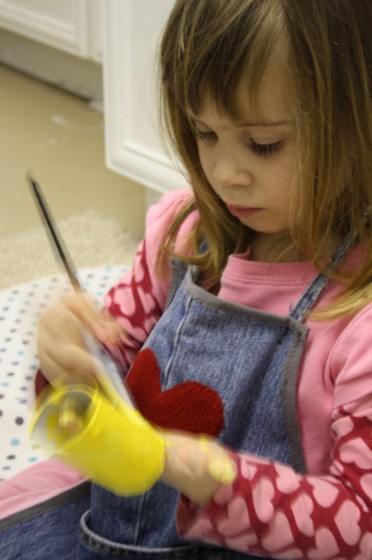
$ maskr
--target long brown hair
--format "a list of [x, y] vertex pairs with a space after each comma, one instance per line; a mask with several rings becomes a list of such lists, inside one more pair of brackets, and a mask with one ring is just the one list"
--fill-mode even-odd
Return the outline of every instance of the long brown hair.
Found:
[[[367, 0], [223, 0], [177, 0], [164, 31], [160, 48], [162, 115], [165, 128], [193, 190], [194, 197], [182, 210], [171, 226], [164, 241], [165, 250], [170, 253], [180, 225], [193, 209], [198, 208], [200, 217], [185, 243], [185, 250], [179, 257], [198, 264], [216, 286], [230, 253], [246, 250], [253, 232], [230, 215], [207, 181], [200, 164], [196, 141], [188, 115], [190, 110], [197, 115], [206, 91], [219, 109], [233, 119], [238, 119], [240, 115], [235, 93], [241, 80], [245, 78], [250, 106], [257, 107], [257, 95], [268, 60], [280, 44], [286, 43], [288, 67], [293, 95], [293, 118], [297, 128], [298, 148], [296, 183], [291, 202], [291, 216], [301, 217], [291, 229], [291, 238], [298, 251], [322, 270], [318, 260], [330, 237], [338, 243], [353, 231], [358, 242], [365, 242], [367, 250], [364, 264], [357, 273], [334, 272], [328, 274], [345, 284], [344, 294], [323, 315], [329, 317], [353, 312], [372, 299], [372, 232], [370, 220], [361, 220], [367, 208], [372, 206], [372, 109], [371, 105], [372, 47], [370, 32], [372, 25], [372, 2]], [[197, 251], [202, 238], [206, 238], [208, 249], [201, 255]]]

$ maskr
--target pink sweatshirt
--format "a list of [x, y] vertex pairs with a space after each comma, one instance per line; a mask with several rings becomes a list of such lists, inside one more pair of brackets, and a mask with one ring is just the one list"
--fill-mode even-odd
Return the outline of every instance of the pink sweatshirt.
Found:
[[[307, 321], [306, 325], [310, 330], [300, 368], [297, 392], [297, 411], [308, 474], [299, 476], [289, 467], [247, 454], [233, 453], [239, 476], [231, 486], [221, 486], [206, 508], [200, 508], [183, 497], [180, 502], [177, 519], [178, 528], [182, 537], [205, 541], [244, 552], [277, 558], [323, 560], [372, 560], [372, 386], [370, 382], [372, 370], [372, 303], [355, 315], [329, 321]], [[126, 274], [106, 297], [105, 305], [128, 332], [128, 340], [120, 350], [120, 358], [126, 371], [164, 310], [169, 283], [169, 274], [161, 280], [154, 269], [160, 238], [179, 207], [191, 194], [189, 189], [168, 194], [148, 212], [145, 239], [138, 250], [132, 271]], [[221, 280], [220, 298], [280, 315], [286, 315], [318, 272], [308, 262], [271, 264], [249, 261], [249, 252], [245, 255], [231, 255]], [[363, 255], [363, 247], [356, 247], [343, 265], [352, 270], [360, 265]], [[329, 302], [341, 287], [332, 280], [319, 299], [318, 306]], [[183, 225], [178, 239], [191, 228], [196, 218], [196, 212]]]

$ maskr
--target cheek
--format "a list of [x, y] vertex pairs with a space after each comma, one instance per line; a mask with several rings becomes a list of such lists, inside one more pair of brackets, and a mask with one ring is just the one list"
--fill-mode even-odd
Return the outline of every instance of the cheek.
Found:
[[199, 159], [203, 167], [209, 164], [207, 163], [210, 162], [211, 158], [210, 155], [210, 151], [202, 144], [199, 144], [198, 147], [198, 151]]
[[295, 176], [295, 160], [293, 154], [288, 154], [282, 161], [280, 165], [273, 171], [272, 178], [274, 183], [276, 182], [282, 193], [283, 197], [288, 198], [292, 190]]
[[295, 164], [295, 154], [293, 149], [289, 149], [283, 153], [281, 159], [278, 163], [277, 169], [277, 173], [282, 179], [284, 181], [286, 180], [290, 182], [294, 174]]
[[294, 174], [291, 166], [282, 164], [280, 165], [274, 165], [267, 169], [266, 173], [261, 175], [264, 181], [266, 179], [267, 184], [271, 184], [271, 189], [277, 189], [279, 193], [282, 191], [289, 192], [293, 178]]
[[199, 160], [203, 171], [208, 181], [208, 182], [212, 184], [213, 180], [212, 181], [214, 165], [213, 159], [209, 153], [201, 148], [200, 147], [198, 151], [199, 153]]
[[282, 168], [274, 168], [270, 174], [270, 176], [266, 176], [267, 181], [266, 182], [267, 195], [271, 200], [271, 201], [277, 209], [286, 214], [289, 212], [290, 200], [292, 189], [292, 180], [293, 174]]

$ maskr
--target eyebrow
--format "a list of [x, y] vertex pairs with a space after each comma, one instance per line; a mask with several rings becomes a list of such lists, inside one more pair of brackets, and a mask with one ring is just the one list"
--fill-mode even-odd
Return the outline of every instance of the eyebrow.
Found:
[[[288, 119], [284, 119], [277, 121], [268, 121], [270, 120], [252, 122], [248, 123], [237, 123], [238, 128], [261, 127], [275, 127], [292, 124], [294, 122]], [[206, 126], [207, 125], [192, 115], [190, 115], [190, 120], [201, 125]]]
[[285, 120], [275, 121], [265, 121], [257, 122], [243, 123], [237, 125], [240, 127], [272, 127], [285, 125], [290, 124], [294, 122], [287, 119], [283, 119]]

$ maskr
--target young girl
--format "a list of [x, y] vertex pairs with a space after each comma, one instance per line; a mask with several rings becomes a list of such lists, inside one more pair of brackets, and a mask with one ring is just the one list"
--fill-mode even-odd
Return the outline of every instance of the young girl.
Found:
[[40, 326], [40, 355], [42, 375], [53, 385], [66, 372], [74, 380], [92, 376], [95, 368], [81, 337], [82, 328], [89, 329], [109, 348], [122, 367], [140, 412], [160, 431], [165, 430], [168, 445], [161, 479], [145, 494], [125, 499], [93, 484], [89, 510], [81, 517], [78, 559], [149, 558], [206, 559], [275, 558], [325, 560], [369, 560], [372, 556], [372, 328], [372, 235], [370, 213], [372, 202], [372, 118], [371, 97], [372, 55], [372, 2], [363, 0], [177, 0], [161, 42], [161, 70], [164, 114], [166, 126], [193, 189], [172, 192], [149, 211], [145, 239], [138, 251], [132, 272], [125, 275], [106, 297], [106, 314], [97, 314], [80, 295], [62, 302], [46, 314]]

